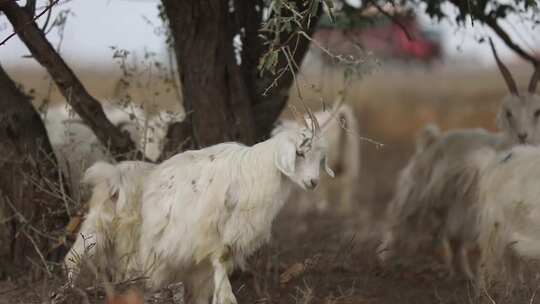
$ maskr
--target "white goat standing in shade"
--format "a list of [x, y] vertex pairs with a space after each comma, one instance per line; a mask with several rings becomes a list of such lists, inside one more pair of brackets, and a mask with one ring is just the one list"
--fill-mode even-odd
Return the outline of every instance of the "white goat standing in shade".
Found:
[[[44, 120], [50, 139], [61, 169], [65, 176], [69, 177], [71, 189], [75, 201], [81, 201], [80, 181], [84, 171], [92, 164], [99, 160], [112, 160], [111, 156], [93, 133], [73, 111], [66, 105], [51, 107], [44, 115]], [[118, 127], [129, 134], [139, 150], [143, 152], [148, 159], [157, 160], [163, 147], [168, 125], [174, 122], [183, 120], [182, 116], [167, 112], [161, 112], [151, 117], [147, 117], [145, 113], [137, 107], [122, 109], [105, 103], [104, 110], [107, 118]]]
[[[329, 166], [334, 170], [336, 177], [334, 181], [324, 180], [315, 192], [316, 195], [322, 200], [317, 201], [315, 205], [317, 209], [323, 211], [327, 209], [332, 198], [332, 194], [338, 193], [338, 207], [343, 211], [351, 211], [354, 206], [354, 202], [357, 197], [355, 191], [358, 187], [360, 171], [360, 142], [358, 134], [358, 121], [354, 113], [354, 109], [348, 105], [343, 103], [338, 99], [334, 103], [332, 111], [319, 111], [312, 114], [319, 120], [326, 122], [321, 127], [322, 133], [327, 143], [328, 147], [327, 155]], [[284, 130], [298, 128], [299, 124], [297, 122], [289, 120], [283, 120], [277, 125], [272, 132], [273, 136]], [[303, 193], [298, 204], [301, 210], [312, 208], [313, 201]], [[338, 190], [330, 188], [335, 185], [338, 185]]]
[[90, 267], [94, 275], [107, 275], [109, 280], [116, 282], [130, 277], [134, 277], [138, 269], [136, 253], [138, 249], [141, 219], [140, 206], [140, 201], [145, 178], [156, 165], [138, 161], [124, 161], [117, 165], [101, 162], [97, 162], [85, 171], [83, 182], [92, 185], [92, 195], [88, 202], [89, 211], [82, 225], [77, 238], [64, 260], [70, 283], [78, 279], [81, 268]]
[[[386, 234], [379, 249], [379, 257], [383, 262], [389, 258], [398, 243], [411, 243], [411, 237], [420, 232], [430, 231], [441, 241], [443, 248], [443, 256], [450, 272], [454, 273], [453, 262], [454, 253], [457, 253], [461, 269], [470, 280], [478, 270], [478, 264], [472, 267], [469, 257], [469, 251], [477, 246], [476, 241], [479, 232], [476, 220], [477, 209], [473, 207], [478, 203], [478, 184], [480, 172], [476, 166], [471, 166], [467, 159], [479, 149], [499, 151], [517, 144], [540, 144], [539, 118], [540, 114], [540, 97], [534, 93], [539, 76], [537, 68], [531, 79], [528, 92], [520, 93], [509, 71], [499, 59], [490, 39], [491, 47], [498, 66], [511, 93], [503, 99], [497, 118], [497, 125], [503, 132], [496, 135], [477, 129], [469, 129], [449, 132], [443, 136], [438, 135], [433, 138], [430, 145], [418, 151], [398, 178], [396, 194], [388, 209], [388, 217], [392, 227]], [[416, 181], [408, 181], [414, 177]]]
[[320, 133], [317, 120], [313, 118], [314, 128], [304, 128], [284, 131], [265, 141], [250, 147], [235, 143], [223, 143], [196, 151], [189, 151], [176, 155], [156, 167], [148, 177], [144, 188], [142, 208], [143, 222], [141, 227], [140, 252], [140, 264], [143, 265], [151, 287], [156, 288], [175, 281], [184, 281], [193, 303], [206, 304], [213, 292], [213, 303], [227, 304], [236, 303], [228, 277], [235, 266], [243, 267], [248, 256], [269, 240], [273, 220], [284, 204], [294, 183], [305, 189], [313, 189], [318, 184], [320, 167], [324, 165], [328, 175], [334, 175], [326, 164], [326, 144]]

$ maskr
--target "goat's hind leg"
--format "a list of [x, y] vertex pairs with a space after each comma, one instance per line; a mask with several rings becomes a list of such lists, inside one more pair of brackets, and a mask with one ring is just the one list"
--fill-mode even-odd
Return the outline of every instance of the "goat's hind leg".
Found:
[[385, 230], [384, 235], [380, 245], [377, 247], [376, 254], [378, 259], [381, 264], [386, 264], [393, 256], [394, 252], [393, 252], [396, 240], [393, 229], [392, 230], [386, 231]]
[[440, 240], [441, 244], [442, 254], [442, 258], [445, 265], [447, 269], [449, 276], [449, 277], [453, 277], [455, 275], [455, 271], [453, 262], [454, 254], [453, 256], [453, 251], [450, 240], [449, 240], [447, 236], [442, 236]]
[[458, 244], [457, 248], [459, 252], [458, 253], [458, 257], [460, 265], [461, 270], [468, 280], [473, 281], [475, 280], [475, 274], [472, 269], [471, 266], [471, 261], [469, 257], [469, 253], [472, 252], [472, 247], [467, 244], [462, 242]]
[[231, 251], [229, 247], [225, 246], [223, 249], [216, 253], [212, 257], [212, 264], [214, 272], [214, 292], [213, 297], [212, 304], [238, 304], [232, 290], [232, 286], [231, 285], [228, 277], [229, 273], [233, 270], [233, 259]]

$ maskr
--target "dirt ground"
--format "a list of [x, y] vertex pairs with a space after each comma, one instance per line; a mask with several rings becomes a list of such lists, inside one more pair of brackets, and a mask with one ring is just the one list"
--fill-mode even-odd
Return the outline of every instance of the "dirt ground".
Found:
[[[534, 303], [539, 281], [537, 277], [531, 278], [526, 284], [509, 289], [505, 286], [497, 286], [487, 291], [477, 294], [471, 284], [459, 277], [450, 278], [442, 265], [435, 256], [426, 252], [416, 258], [409, 257], [398, 264], [381, 267], [375, 259], [375, 249], [378, 243], [379, 230], [381, 221], [379, 216], [362, 212], [355, 212], [346, 216], [330, 212], [321, 213], [316, 211], [300, 214], [293, 202], [291, 202], [275, 221], [273, 241], [255, 254], [250, 260], [249, 268], [245, 272], [237, 271], [232, 276], [233, 287], [239, 303], [261, 303], [306, 304], [311, 303], [338, 304], [380, 304], [489, 303]], [[0, 283], [0, 303], [48, 303], [50, 293], [60, 285], [60, 280], [27, 281], [23, 280], [17, 283], [5, 282]], [[89, 296], [90, 303], [104, 303], [102, 298]], [[380, 209], [380, 206], [370, 206], [370, 202], [365, 202], [363, 207]]]
[[[445, 129], [460, 127], [483, 127], [493, 130], [498, 100], [505, 91], [503, 84], [492, 71], [470, 72], [444, 72], [416, 71], [412, 73], [374, 75], [354, 85], [348, 100], [355, 108], [360, 119], [360, 134], [386, 144], [382, 149], [365, 141], [362, 148], [362, 172], [357, 204], [353, 212], [342, 214], [332, 211], [318, 212], [314, 209], [301, 213], [294, 201], [290, 201], [274, 223], [273, 241], [257, 252], [250, 261], [249, 270], [235, 272], [232, 277], [233, 286], [239, 303], [307, 303], [410, 304], [460, 303], [534, 303], [538, 285], [538, 276], [529, 275], [525, 284], [500, 284], [487, 291], [476, 292], [469, 283], [457, 277], [451, 279], [434, 254], [427, 252], [398, 264], [381, 267], [375, 259], [375, 250], [380, 237], [383, 211], [392, 194], [396, 173], [402, 168], [412, 152], [415, 132], [427, 122], [436, 122]], [[0, 281], [0, 303], [45, 303], [51, 290], [60, 283], [55, 280], [43, 280], [35, 281], [23, 279], [17, 282]], [[335, 70], [325, 76], [336, 83], [327, 85], [333, 89], [324, 91], [326, 100], [330, 100], [339, 86]], [[527, 73], [520, 72], [518, 79], [522, 80]], [[93, 302], [104, 303], [99, 299], [89, 299]]]

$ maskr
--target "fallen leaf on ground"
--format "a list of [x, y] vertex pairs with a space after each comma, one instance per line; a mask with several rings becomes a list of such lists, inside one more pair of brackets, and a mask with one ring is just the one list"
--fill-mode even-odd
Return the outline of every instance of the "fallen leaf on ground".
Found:
[[281, 284], [285, 284], [304, 273], [306, 268], [303, 263], [296, 263], [291, 266], [283, 273], [280, 276], [280, 282]]
[[135, 290], [131, 289], [132, 290], [129, 290], [125, 293], [124, 294], [108, 296], [105, 303], [108, 304], [144, 304], [144, 300], [142, 294], [139, 292]]

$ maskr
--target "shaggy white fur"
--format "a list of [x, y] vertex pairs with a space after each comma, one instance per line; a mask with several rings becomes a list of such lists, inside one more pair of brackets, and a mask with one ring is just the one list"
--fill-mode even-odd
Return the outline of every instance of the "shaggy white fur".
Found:
[[133, 275], [140, 267], [137, 266], [136, 252], [138, 248], [141, 221], [140, 206], [144, 179], [155, 165], [150, 163], [134, 161], [126, 161], [117, 165], [101, 162], [92, 165], [85, 173], [83, 181], [93, 187], [91, 197], [89, 201], [89, 212], [84, 221], [74, 244], [64, 259], [70, 281], [72, 282], [78, 277], [81, 267], [88, 266], [100, 275], [104, 274], [114, 281], [122, 280]]
[[174, 281], [184, 280], [194, 302], [206, 304], [213, 292], [213, 303], [231, 304], [236, 302], [227, 276], [235, 266], [244, 266], [247, 257], [270, 238], [272, 222], [283, 205], [294, 183], [305, 189], [312, 189], [318, 184], [320, 167], [326, 167], [328, 174], [333, 173], [326, 165], [326, 145], [323, 138], [308, 129], [298, 130], [287, 130], [264, 142], [248, 147], [235, 143], [224, 143], [196, 151], [189, 151], [175, 156], [156, 167], [148, 177], [145, 186], [142, 209], [143, 219], [140, 244], [140, 262], [150, 279], [150, 285], [155, 288]]

